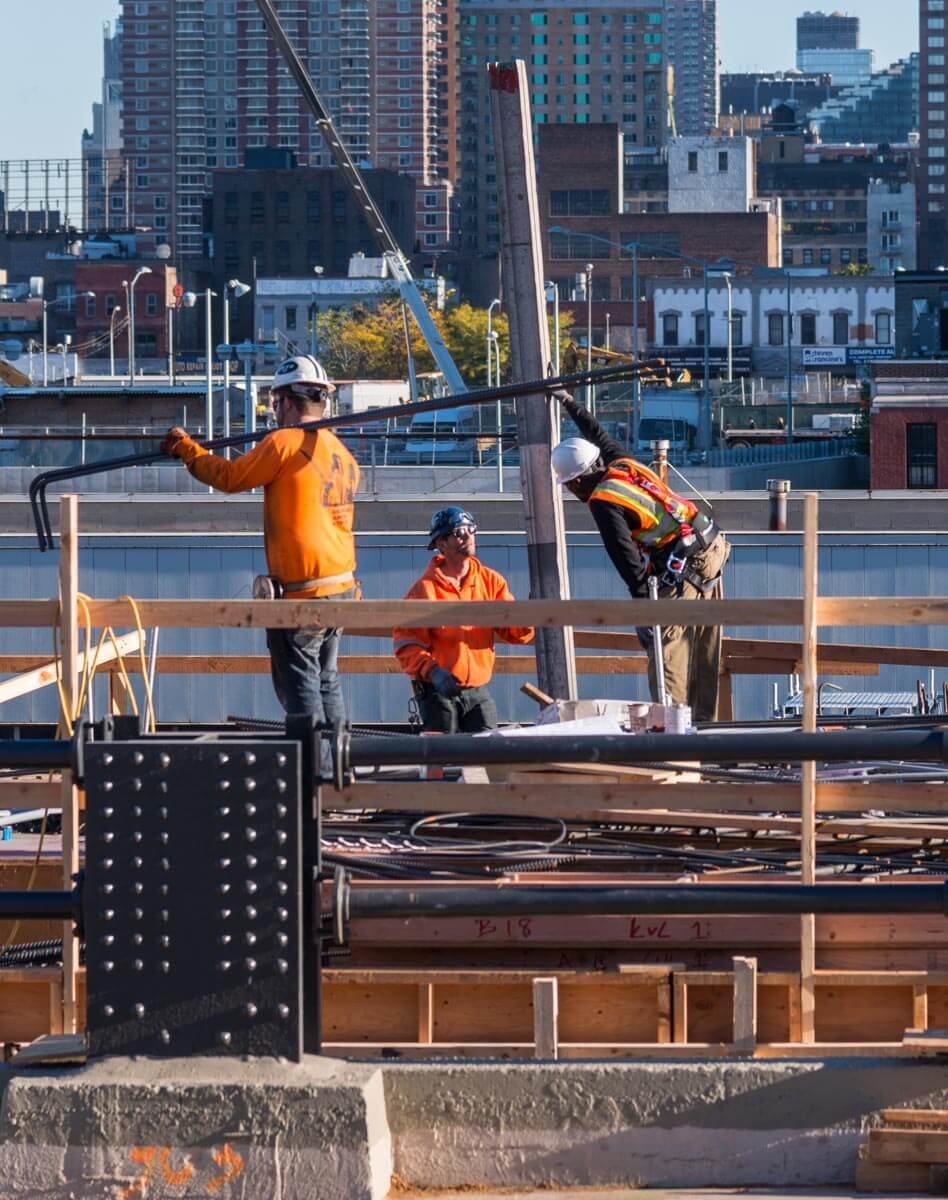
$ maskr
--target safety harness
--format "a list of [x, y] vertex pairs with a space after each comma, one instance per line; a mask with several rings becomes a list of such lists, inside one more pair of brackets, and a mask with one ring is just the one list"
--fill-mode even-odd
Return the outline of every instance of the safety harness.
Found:
[[688, 560], [711, 545], [720, 532], [714, 521], [689, 501], [673, 492], [657, 474], [632, 458], [614, 459], [590, 497], [590, 502], [597, 501], [613, 504], [634, 512], [638, 519], [638, 529], [631, 531], [632, 537], [650, 551], [669, 550], [660, 582], [664, 585], [677, 587], [684, 579], [702, 592], [710, 591], [716, 580], [708, 580], [688, 566]]

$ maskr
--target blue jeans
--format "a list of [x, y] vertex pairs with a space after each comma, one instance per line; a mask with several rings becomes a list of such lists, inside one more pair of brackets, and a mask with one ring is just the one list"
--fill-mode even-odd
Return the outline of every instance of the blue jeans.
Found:
[[[271, 659], [271, 674], [276, 695], [286, 713], [315, 715], [321, 726], [328, 728], [347, 718], [338, 672], [338, 659], [341, 628], [312, 628], [308, 629], [267, 629], [267, 644]], [[356, 591], [352, 588], [328, 598], [333, 601], [354, 599]]]
[[464, 688], [459, 697], [453, 699], [442, 696], [428, 683], [414, 680], [413, 687], [424, 731], [451, 734], [460, 732], [475, 733], [496, 728], [498, 718], [496, 705], [485, 687]]

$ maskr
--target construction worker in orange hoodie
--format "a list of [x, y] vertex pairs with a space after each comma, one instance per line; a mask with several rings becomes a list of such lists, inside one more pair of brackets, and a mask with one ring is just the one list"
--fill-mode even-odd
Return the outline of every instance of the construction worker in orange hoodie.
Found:
[[[497, 726], [497, 708], [486, 687], [493, 675], [495, 641], [524, 645], [534, 641], [533, 628], [484, 628], [450, 625], [450, 612], [445, 612], [445, 624], [435, 628], [400, 628], [393, 631], [394, 651], [404, 672], [411, 677], [424, 731], [437, 733], [478, 732]], [[412, 586], [404, 598], [451, 601], [514, 600], [505, 580], [499, 573], [485, 566], [476, 556], [476, 523], [471, 513], [457, 506], [437, 510], [430, 523], [428, 549], [436, 552], [423, 575]]]
[[[254, 580], [254, 598], [287, 599], [329, 598], [342, 601], [357, 598], [353, 528], [354, 500], [359, 480], [359, 467], [347, 449], [329, 429], [307, 430], [304, 426], [323, 417], [334, 388], [321, 364], [311, 355], [297, 355], [281, 364], [274, 377], [270, 397], [278, 427], [246, 454], [232, 460], [210, 453], [180, 428], [170, 429], [161, 449], [183, 461], [194, 478], [228, 493], [264, 488], [264, 541], [269, 574]], [[346, 718], [337, 666], [341, 628], [267, 629], [274, 689], [287, 714], [311, 714], [327, 727]]]

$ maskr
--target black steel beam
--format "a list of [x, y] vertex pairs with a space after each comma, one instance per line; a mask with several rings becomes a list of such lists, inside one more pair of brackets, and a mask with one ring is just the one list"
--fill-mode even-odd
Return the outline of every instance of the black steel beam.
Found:
[[0, 741], [0, 769], [9, 768], [31, 767], [42, 768], [67, 768], [73, 766], [73, 743], [68, 740], [40, 739], [12, 739]]
[[626, 764], [668, 762], [734, 763], [739, 762], [774, 763], [864, 761], [909, 761], [948, 762], [948, 730], [932, 727], [889, 731], [880, 729], [804, 733], [799, 731], [677, 735], [667, 734], [572, 736], [538, 734], [527, 737], [452, 735], [429, 738], [410, 736], [380, 738], [368, 736], [341, 743], [349, 766], [524, 764], [545, 762]]
[[350, 888], [347, 879], [337, 877], [335, 888], [337, 908], [351, 920], [363, 919], [429, 917], [498, 917], [590, 915], [790, 915], [806, 913], [829, 914], [943, 914], [948, 912], [948, 883], [904, 884], [769, 884], [644, 886], [552, 885], [540, 886], [501, 884], [494, 888], [473, 886], [395, 887], [372, 884]]
[[67, 891], [17, 890], [19, 891], [0, 891], [0, 920], [77, 920], [79, 899], [74, 891]]

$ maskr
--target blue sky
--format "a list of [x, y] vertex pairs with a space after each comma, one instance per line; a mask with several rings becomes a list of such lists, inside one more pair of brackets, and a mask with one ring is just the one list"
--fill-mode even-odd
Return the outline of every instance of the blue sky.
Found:
[[[3, 17], [4, 119], [0, 127], [0, 159], [79, 157], [81, 130], [91, 123], [91, 106], [100, 89], [102, 22], [118, 17], [119, 0], [29, 0], [25, 11], [18, 0], [0, 0], [0, 13]], [[718, 0], [722, 61], [725, 70], [790, 68], [794, 63], [795, 14], [808, 8], [833, 11], [839, 1], [800, 0], [792, 5], [771, 0]], [[862, 18], [863, 45], [876, 49], [877, 65], [887, 64], [917, 48], [917, 4], [912, 0], [850, 0], [845, 11]]]

